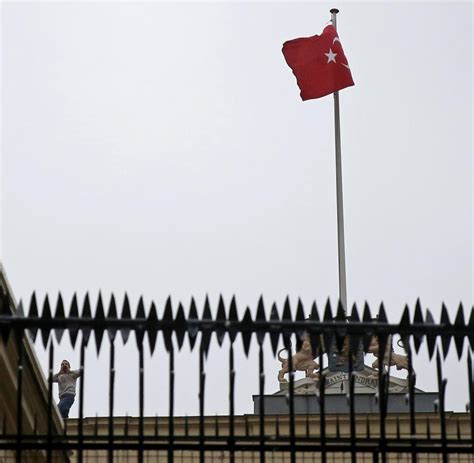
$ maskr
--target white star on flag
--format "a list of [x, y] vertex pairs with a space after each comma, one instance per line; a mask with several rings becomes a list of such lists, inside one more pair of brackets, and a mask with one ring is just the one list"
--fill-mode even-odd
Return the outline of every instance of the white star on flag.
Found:
[[335, 63], [336, 63], [335, 57], [337, 56], [337, 53], [333, 53], [331, 47], [329, 51], [329, 52], [324, 54], [326, 55], [328, 59], [327, 64], [331, 62], [331, 61]]

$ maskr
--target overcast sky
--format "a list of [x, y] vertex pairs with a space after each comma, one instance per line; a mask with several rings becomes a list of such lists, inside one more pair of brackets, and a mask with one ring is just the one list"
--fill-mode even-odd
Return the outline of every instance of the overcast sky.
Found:
[[[438, 317], [443, 300], [453, 316], [461, 300], [470, 311], [473, 298], [472, 3], [462, 3], [190, 3], [2, 3], [2, 8], [2, 131], [2, 259], [17, 299], [62, 291], [68, 302], [75, 290], [82, 298], [85, 292], [123, 295], [126, 290], [135, 304], [141, 294], [160, 308], [168, 295], [187, 304], [194, 295], [201, 306], [206, 293], [214, 304], [221, 292], [227, 301], [235, 293], [241, 313], [263, 293], [266, 303], [301, 297], [307, 306], [315, 299], [321, 307], [329, 296], [335, 302], [338, 293], [333, 110], [332, 96], [302, 103], [293, 74], [282, 57], [281, 44], [287, 39], [318, 34], [330, 18], [329, 7], [339, 6], [338, 30], [356, 85], [340, 92], [348, 295], [349, 303], [369, 301], [375, 307], [384, 300], [390, 320], [398, 321], [405, 303], [413, 306], [417, 298]], [[107, 413], [107, 344], [98, 360], [92, 348], [87, 353], [86, 414]], [[146, 413], [167, 413], [167, 360], [160, 343], [157, 355], [147, 361]], [[197, 356], [185, 353], [177, 358], [177, 414], [197, 413]], [[213, 393], [205, 412], [227, 413], [227, 353], [214, 346], [208, 364]], [[136, 389], [136, 355], [133, 338], [129, 348], [121, 349], [117, 383], [133, 388], [118, 387], [117, 413], [137, 413], [137, 404], [130, 402], [130, 390]], [[251, 395], [258, 393], [255, 349], [249, 362], [243, 359], [238, 342], [238, 412], [252, 411]], [[445, 370], [450, 377], [463, 378], [448, 383], [449, 404], [462, 410], [467, 399], [465, 361], [460, 367], [452, 355]], [[424, 351], [417, 361], [418, 387], [435, 390], [435, 378]], [[267, 353], [267, 393], [276, 392], [278, 363]], [[56, 350], [56, 364], [65, 356], [77, 367], [78, 351], [71, 352], [68, 340]], [[45, 366], [45, 355], [38, 345], [38, 353]]]

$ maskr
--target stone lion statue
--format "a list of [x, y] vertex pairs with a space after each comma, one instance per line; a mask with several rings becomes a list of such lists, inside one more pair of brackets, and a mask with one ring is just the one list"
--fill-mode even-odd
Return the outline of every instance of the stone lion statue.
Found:
[[[292, 356], [292, 371], [303, 371], [306, 373], [306, 377], [317, 378], [315, 373], [319, 368], [319, 364], [314, 361], [315, 355], [314, 357], [312, 347], [308, 336], [303, 341], [301, 349]], [[289, 373], [289, 359], [281, 357], [280, 353], [286, 349], [281, 349], [278, 353], [278, 359], [281, 363], [281, 369], [278, 374], [278, 382], [283, 383], [288, 382], [284, 377], [285, 373]]]
[[[382, 362], [383, 366], [396, 366], [397, 370], [401, 370], [403, 369], [408, 370], [408, 357], [403, 355], [398, 354], [393, 351], [392, 342], [391, 336], [388, 340], [383, 357]], [[379, 344], [377, 336], [373, 336], [366, 352], [373, 354], [376, 358], [372, 365], [373, 369], [378, 369], [380, 365], [379, 350]]]

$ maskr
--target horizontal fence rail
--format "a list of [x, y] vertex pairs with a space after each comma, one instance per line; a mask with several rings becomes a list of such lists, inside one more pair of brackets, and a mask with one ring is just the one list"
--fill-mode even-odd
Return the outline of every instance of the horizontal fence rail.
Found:
[[[53, 304], [47, 295], [39, 305], [36, 295], [32, 295], [27, 312], [21, 301], [15, 308], [6, 293], [0, 294], [0, 349], [14, 351], [16, 367], [16, 402], [10, 411], [0, 411], [0, 462], [58, 461], [97, 462], [132, 461], [144, 462], [225, 461], [295, 462], [300, 461], [368, 461], [373, 462], [474, 461], [474, 378], [472, 356], [474, 345], [474, 309], [466, 318], [464, 306], [459, 305], [452, 320], [443, 304], [439, 321], [417, 301], [413, 311], [406, 305], [399, 323], [389, 322], [383, 304], [374, 313], [366, 303], [361, 309], [354, 305], [348, 314], [340, 303], [334, 308], [328, 301], [321, 311], [314, 302], [306, 311], [300, 300], [293, 311], [288, 298], [280, 309], [275, 303], [267, 307], [261, 297], [253, 311], [248, 306], [240, 316], [235, 297], [227, 303], [220, 297], [213, 314], [208, 297], [199, 311], [193, 298], [186, 309], [183, 303], [174, 304], [169, 297], [161, 311], [153, 301], [146, 310], [142, 297], [133, 312], [127, 295], [119, 305], [113, 294], [105, 305], [102, 295], [98, 295], [94, 311], [88, 294], [81, 300], [74, 294], [67, 311], [60, 293]], [[77, 420], [67, 420], [58, 428], [54, 420], [53, 380], [54, 336], [60, 344], [67, 332], [73, 347], [80, 350], [80, 373], [78, 395], [79, 416]], [[24, 389], [25, 333], [34, 341], [40, 336], [44, 348], [48, 349], [47, 396], [44, 416], [35, 416], [33, 426], [26, 429], [23, 405], [26, 399]], [[115, 416], [115, 340], [119, 333], [125, 345], [134, 333], [138, 358], [138, 418]], [[97, 356], [106, 338], [110, 347], [108, 374], [108, 417], [84, 418], [85, 353], [93, 333]], [[168, 365], [169, 397], [168, 416], [144, 416], [144, 344], [148, 343], [151, 355], [155, 354], [159, 332], [163, 338]], [[197, 352], [199, 368], [199, 415], [195, 417], [175, 417], [175, 352], [183, 347], [187, 337], [191, 351]], [[227, 416], [205, 416], [206, 384], [206, 360], [214, 338], [219, 349], [228, 340], [228, 365], [229, 399]], [[234, 352], [238, 336], [247, 357], [253, 343], [258, 349], [258, 387], [255, 415], [235, 415], [236, 374]], [[266, 411], [264, 353], [263, 344], [268, 336], [274, 357], [283, 343], [287, 361], [282, 366], [280, 381], [287, 383], [287, 413], [271, 415]], [[468, 396], [466, 400], [466, 413], [446, 413], [446, 379], [443, 375], [443, 363], [453, 344], [459, 361], [465, 356], [467, 365]], [[438, 389], [431, 414], [417, 412], [416, 374], [413, 368], [413, 355], [419, 352], [423, 343], [435, 365]], [[355, 384], [363, 352], [376, 356], [376, 393], [377, 414], [369, 415], [358, 412]], [[301, 414], [296, 410], [295, 371], [299, 353], [312, 362], [306, 371], [318, 403], [318, 413]], [[343, 392], [347, 405], [347, 412], [335, 414], [329, 412], [326, 377], [333, 367], [332, 358], [338, 358], [347, 375], [347, 387]], [[406, 415], [398, 415], [389, 413], [390, 365], [407, 371]], [[392, 343], [397, 337], [405, 356], [395, 354]]]

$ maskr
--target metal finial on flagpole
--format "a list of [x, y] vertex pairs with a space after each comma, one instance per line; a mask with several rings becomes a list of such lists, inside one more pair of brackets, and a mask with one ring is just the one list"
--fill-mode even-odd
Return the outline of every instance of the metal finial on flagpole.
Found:
[[[337, 90], [334, 94], [335, 133], [336, 168], [336, 185], [337, 207], [338, 248], [339, 287], [339, 298], [346, 312], [348, 310], [347, 303], [346, 271], [345, 260], [344, 227], [343, 200], [342, 170], [341, 147], [339, 101], [339, 93]], [[335, 8], [330, 10], [332, 24], [337, 31], [337, 23], [336, 16], [339, 10]]]

